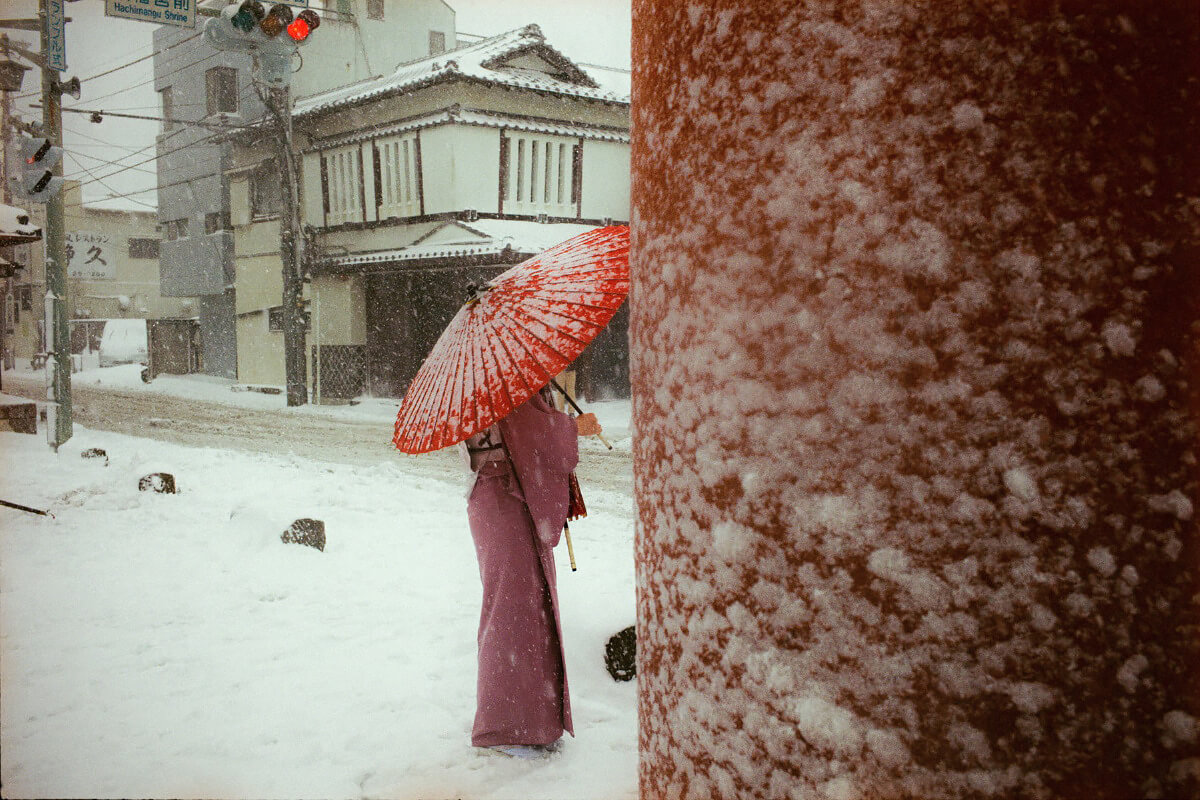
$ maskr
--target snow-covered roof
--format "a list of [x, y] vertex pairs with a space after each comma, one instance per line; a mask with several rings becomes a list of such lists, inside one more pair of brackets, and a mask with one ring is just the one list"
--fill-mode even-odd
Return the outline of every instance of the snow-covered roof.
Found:
[[449, 221], [419, 237], [406, 246], [386, 250], [358, 253], [326, 259], [324, 263], [326, 268], [335, 271], [346, 268], [357, 268], [377, 264], [470, 257], [531, 256], [577, 235], [595, 229], [595, 225], [571, 223], [542, 223], [518, 220], [479, 219], [471, 222]]
[[20, 244], [24, 242], [35, 241], [41, 238], [42, 232], [40, 228], [30, 223], [30, 214], [24, 209], [0, 203], [0, 245]]
[[386, 126], [357, 130], [344, 135], [321, 140], [311, 151], [351, 144], [384, 136], [398, 135], [417, 129], [452, 123], [590, 139], [627, 143], [632, 139], [628, 130], [604, 126], [582, 124], [514, 115], [485, 110], [467, 109], [455, 105], [434, 112], [403, 120]]
[[486, 39], [458, 49], [399, 65], [395, 72], [296, 100], [293, 113], [298, 118], [392, 94], [405, 92], [444, 81], [463, 79], [491, 84], [613, 103], [628, 104], [630, 97], [601, 87], [589, 74], [547, 43], [539, 26], [531, 25]]

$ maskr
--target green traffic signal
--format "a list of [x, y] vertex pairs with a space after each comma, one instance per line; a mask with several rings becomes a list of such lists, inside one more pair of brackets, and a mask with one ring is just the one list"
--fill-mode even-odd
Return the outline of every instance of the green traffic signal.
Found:
[[230, 19], [230, 23], [236, 28], [245, 33], [251, 32], [265, 16], [265, 11], [262, 4], [256, 0], [246, 0], [240, 6], [238, 10]]

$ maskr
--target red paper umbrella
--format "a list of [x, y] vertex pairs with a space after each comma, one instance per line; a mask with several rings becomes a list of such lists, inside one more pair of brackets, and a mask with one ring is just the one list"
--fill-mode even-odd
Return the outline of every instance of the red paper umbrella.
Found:
[[629, 292], [629, 226], [611, 226], [583, 233], [517, 265], [490, 281], [458, 311], [413, 379], [398, 412], [393, 443], [406, 453], [425, 453], [455, 444], [507, 416], [570, 364], [608, 323]]

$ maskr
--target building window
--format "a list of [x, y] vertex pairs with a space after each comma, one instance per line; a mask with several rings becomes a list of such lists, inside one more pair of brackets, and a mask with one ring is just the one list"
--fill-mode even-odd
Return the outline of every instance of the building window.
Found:
[[446, 51], [446, 38], [443, 32], [430, 30], [429, 33], [429, 55], [436, 55]]
[[163, 119], [163, 131], [168, 132], [173, 129], [174, 125], [172, 120], [174, 119], [173, 100], [173, 91], [171, 86], [160, 90], [161, 111]]
[[225, 230], [231, 230], [232, 226], [228, 211], [222, 211], [220, 212], [210, 212], [205, 214], [205, 233], [210, 234]]
[[384, 20], [384, 0], [366, 0], [367, 18], [375, 20]]
[[322, 157], [325, 177], [325, 193], [326, 225], [336, 225], [351, 222], [361, 222], [363, 218], [363, 189], [362, 154], [358, 144], [326, 152]]
[[169, 242], [188, 237], [188, 218], [169, 220], [165, 222], [166, 228], [166, 237]]
[[17, 288], [17, 293], [20, 309], [26, 311], [32, 311], [32, 286], [22, 286]]
[[237, 71], [233, 68], [227, 67], [215, 67], [205, 71], [206, 81], [207, 114], [211, 115], [217, 113], [238, 113]]
[[563, 137], [511, 133], [504, 136], [501, 146], [506, 152], [501, 153], [501, 192], [505, 212], [520, 214], [547, 214], [553, 216], [576, 216], [580, 185], [581, 148], [578, 141]]
[[159, 240], [154, 238], [141, 238], [131, 237], [128, 239], [129, 247], [129, 258], [155, 259], [159, 257]]
[[377, 140], [375, 154], [378, 161], [377, 200], [380, 218], [416, 216], [421, 213], [420, 188], [417, 173], [417, 138], [414, 134]]
[[[283, 306], [276, 306], [268, 310], [268, 327], [270, 332], [283, 332], [284, 328], [283, 323]], [[303, 311], [304, 329], [306, 333], [311, 333], [311, 313], [307, 310]]]
[[282, 211], [282, 188], [280, 171], [276, 169], [276, 162], [273, 157], [262, 162], [253, 172], [250, 179], [251, 214], [253, 219], [260, 219], [277, 215]]

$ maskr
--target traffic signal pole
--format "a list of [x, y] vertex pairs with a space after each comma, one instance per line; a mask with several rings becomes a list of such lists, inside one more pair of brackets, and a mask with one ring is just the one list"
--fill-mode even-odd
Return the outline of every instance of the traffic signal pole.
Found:
[[[56, 192], [45, 201], [46, 222], [43, 234], [45, 249], [46, 308], [45, 327], [48, 353], [47, 368], [47, 440], [54, 451], [73, 436], [71, 385], [70, 336], [67, 315], [67, 270], [64, 242], [64, 210], [62, 192]], [[43, 63], [41, 71], [41, 87], [43, 111], [43, 134], [56, 147], [62, 146], [61, 93], [58, 88], [58, 71]], [[39, 16], [41, 23], [41, 51], [45, 55], [50, 50], [49, 19], [49, 0], [39, 0]], [[52, 167], [54, 175], [62, 176], [61, 162]]]
[[282, 298], [286, 394], [288, 407], [302, 405], [308, 402], [306, 344], [303, 292], [304, 268], [304, 245], [300, 222], [298, 194], [298, 170], [292, 146], [292, 116], [290, 88], [292, 57], [320, 23], [319, 15], [307, 8], [295, 16], [288, 5], [276, 4], [268, 12], [258, 0], [244, 0], [238, 5], [227, 5], [218, 16], [205, 22], [205, 39], [217, 49], [250, 53], [255, 58], [257, 79], [268, 88], [264, 100], [276, 122], [283, 209], [280, 222], [280, 248], [282, 267]]
[[281, 218], [281, 240], [283, 329], [287, 406], [305, 405], [308, 399], [307, 382], [306, 339], [303, 292], [303, 241], [299, 218], [298, 179], [292, 144], [293, 139], [290, 94], [290, 86], [269, 88], [267, 96], [280, 128], [279, 141], [283, 211]]

